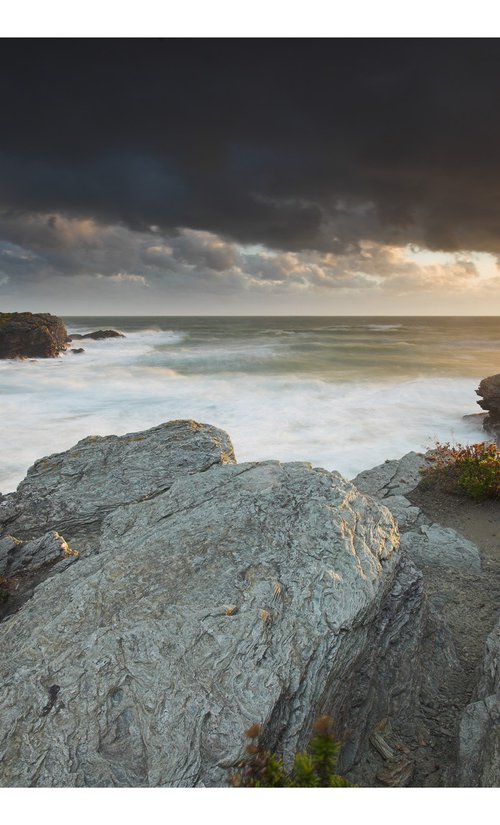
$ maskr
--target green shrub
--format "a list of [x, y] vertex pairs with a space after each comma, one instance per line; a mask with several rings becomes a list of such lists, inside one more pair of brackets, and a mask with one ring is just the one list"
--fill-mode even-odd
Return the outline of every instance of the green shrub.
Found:
[[354, 787], [335, 772], [340, 743], [333, 736], [333, 720], [328, 716], [321, 716], [314, 725], [312, 738], [306, 752], [296, 754], [290, 770], [285, 769], [283, 760], [274, 754], [265, 750], [259, 742], [262, 731], [260, 725], [253, 725], [244, 735], [252, 741], [245, 749], [249, 757], [237, 765], [238, 771], [230, 776], [230, 784], [234, 787], [304, 787]]
[[452, 446], [448, 443], [443, 444], [437, 443], [432, 460], [434, 465], [425, 471], [426, 480], [443, 482], [445, 488], [452, 492], [457, 492], [461, 491], [470, 497], [477, 500], [500, 497], [500, 452], [495, 444], [481, 443], [465, 446], [459, 444]]

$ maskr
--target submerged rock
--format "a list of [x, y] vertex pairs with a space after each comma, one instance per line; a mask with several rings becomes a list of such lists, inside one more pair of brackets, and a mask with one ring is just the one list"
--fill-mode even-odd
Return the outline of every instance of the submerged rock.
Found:
[[493, 436], [498, 446], [500, 446], [500, 373], [486, 378], [481, 381], [476, 392], [482, 400], [478, 401], [479, 406], [488, 413], [483, 422], [483, 427], [486, 432]]
[[33, 314], [29, 312], [23, 313], [0, 313], [0, 358], [6, 359], [21, 358], [43, 358], [56, 357], [67, 348], [69, 339], [66, 328], [62, 320], [50, 314]]
[[88, 339], [99, 340], [109, 338], [124, 338], [125, 335], [115, 330], [100, 330], [89, 333], [83, 334], [72, 333], [69, 340], [77, 340]]

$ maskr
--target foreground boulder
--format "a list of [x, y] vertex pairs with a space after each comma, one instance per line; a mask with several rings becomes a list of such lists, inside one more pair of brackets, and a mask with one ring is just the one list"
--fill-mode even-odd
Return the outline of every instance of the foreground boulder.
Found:
[[26, 312], [24, 313], [0, 313], [0, 358], [6, 359], [21, 358], [45, 358], [56, 357], [67, 348], [69, 339], [65, 325], [59, 318], [50, 314], [34, 314]]
[[500, 446], [500, 373], [486, 378], [481, 381], [476, 392], [482, 400], [478, 401], [479, 406], [488, 413], [483, 422], [483, 427], [496, 441], [498, 446]]
[[322, 712], [333, 713], [343, 744], [338, 768], [359, 784], [407, 785], [412, 779], [414, 730], [406, 723], [418, 702], [423, 660], [437, 643], [445, 660], [447, 648], [438, 632], [429, 626], [420, 573], [399, 548], [399, 537], [389, 510], [366, 497], [339, 475], [302, 464], [261, 463], [236, 465], [229, 436], [212, 427], [184, 420], [123, 437], [87, 438], [68, 451], [36, 463], [15, 493], [0, 499], [3, 571], [18, 588], [4, 602], [9, 615], [0, 625], [0, 752], [2, 785], [78, 786], [226, 785], [228, 768], [242, 756], [242, 732], [253, 722], [263, 723], [268, 747], [290, 756], [308, 743], [312, 720]]
[[[253, 722], [263, 723], [269, 747], [281, 749], [287, 758], [308, 742], [311, 723], [320, 712], [334, 712], [344, 744], [340, 768], [356, 779], [357, 766], [374, 781], [384, 747], [383, 729], [389, 714], [403, 718], [415, 699], [415, 678], [420, 670], [417, 647], [423, 628], [422, 576], [400, 552], [398, 535], [390, 512], [362, 494], [340, 476], [302, 464], [261, 463], [219, 465], [178, 478], [165, 489], [132, 504], [115, 507], [102, 524], [97, 553], [82, 556], [61, 573], [41, 583], [27, 603], [0, 625], [0, 747], [2, 756], [0, 782], [6, 786], [224, 786], [228, 769], [242, 756], [242, 732]], [[412, 769], [393, 752], [390, 769], [408, 781]]]

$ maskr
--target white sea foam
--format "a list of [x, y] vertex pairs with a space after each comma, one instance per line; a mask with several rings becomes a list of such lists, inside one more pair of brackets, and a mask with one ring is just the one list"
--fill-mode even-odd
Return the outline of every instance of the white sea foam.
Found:
[[398, 330], [402, 328], [402, 324], [369, 324], [366, 328], [370, 330], [376, 332], [383, 332], [394, 331]]
[[[14, 488], [34, 460], [46, 454], [62, 451], [89, 434], [119, 434], [147, 428], [171, 419], [192, 418], [224, 428], [232, 437], [238, 461], [271, 459], [311, 461], [314, 465], [337, 470], [349, 477], [388, 458], [397, 458], [412, 449], [426, 449], [436, 440], [478, 440], [473, 424], [462, 421], [462, 414], [477, 412], [474, 390], [481, 376], [464, 378], [420, 377], [410, 381], [386, 377], [380, 380], [327, 381], [300, 375], [245, 372], [240, 366], [259, 356], [271, 359], [282, 351], [279, 337], [272, 345], [261, 340], [243, 341], [188, 349], [183, 334], [175, 331], [145, 330], [120, 339], [81, 342], [86, 351], [83, 355], [67, 354], [59, 359], [17, 362], [0, 362], [0, 388], [2, 395], [0, 422], [4, 436], [0, 470], [0, 488], [4, 493]], [[221, 358], [234, 365], [232, 371], [206, 372], [205, 365]], [[204, 367], [193, 374], [183, 373], [182, 363], [191, 368], [195, 362]]]

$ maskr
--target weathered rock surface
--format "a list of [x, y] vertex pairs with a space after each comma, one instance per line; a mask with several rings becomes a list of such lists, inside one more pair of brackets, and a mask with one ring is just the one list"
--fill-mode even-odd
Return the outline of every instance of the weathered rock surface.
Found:
[[487, 415], [483, 422], [483, 429], [495, 438], [498, 446], [500, 446], [500, 373], [489, 377], [482, 380], [476, 392], [482, 399], [477, 402], [482, 409], [487, 411]]
[[460, 724], [460, 753], [461, 785], [468, 787], [500, 787], [500, 620], [487, 639], [485, 657], [483, 661], [475, 699], [465, 710]]
[[0, 313], [0, 358], [4, 359], [23, 358], [43, 358], [56, 357], [67, 348], [69, 339], [64, 323], [57, 317], [50, 314], [34, 314], [27, 312], [25, 313]]
[[[389, 762], [369, 743], [391, 735], [386, 720], [404, 715], [415, 702], [420, 669], [418, 652], [425, 625], [421, 575], [397, 549], [398, 537], [388, 511], [366, 499], [339, 476], [298, 464], [217, 465], [235, 460], [229, 438], [222, 432], [190, 422], [171, 422], [153, 430], [121, 438], [87, 439], [67, 452], [36, 463], [17, 491], [0, 502], [4, 528], [25, 537], [61, 522], [80, 536], [91, 552], [60, 562], [66, 546], [62, 537], [50, 532], [26, 543], [6, 536], [1, 546], [6, 573], [50, 568], [51, 577], [37, 583], [32, 597], [0, 626], [8, 689], [1, 713], [6, 725], [0, 751], [3, 755], [2, 784], [76, 785], [225, 784], [225, 766], [241, 757], [241, 732], [254, 720], [265, 722], [270, 745], [289, 754], [306, 744], [313, 718], [323, 710], [334, 712], [345, 740], [340, 764], [354, 779], [404, 785], [412, 774], [411, 760], [392, 750]], [[19, 666], [14, 674], [7, 664], [15, 654]]]
[[454, 530], [450, 528], [445, 528], [437, 524], [423, 524], [416, 530], [406, 530], [403, 534], [401, 540], [402, 545], [419, 568], [432, 566], [458, 570], [467, 573], [481, 573], [481, 561], [477, 546], [460, 535]]
[[[432, 521], [415, 502], [421, 500], [413, 493], [421, 479], [420, 470], [425, 468], [426, 457], [410, 453], [398, 462], [389, 462], [362, 473], [353, 481], [359, 488], [373, 495], [390, 509], [397, 521], [401, 532], [401, 547], [424, 573], [424, 588], [430, 608], [429, 626], [420, 649], [423, 682], [418, 701], [410, 714], [423, 731], [421, 739], [425, 746], [417, 757], [417, 764], [412, 784], [500, 786], [500, 754], [499, 731], [500, 709], [498, 664], [500, 645], [499, 625], [489, 638], [481, 679], [475, 690], [476, 699], [471, 703], [471, 694], [476, 684], [476, 667], [478, 646], [491, 626], [484, 611], [485, 603], [492, 601], [491, 615], [495, 616], [494, 582], [489, 582], [489, 573], [482, 569], [481, 555], [477, 546], [455, 530]], [[433, 758], [425, 766], [426, 750]], [[425, 656], [425, 645], [428, 641], [429, 647]]]
[[382, 464], [362, 472], [353, 479], [353, 483], [363, 492], [379, 499], [384, 499], [390, 496], [403, 496], [415, 488], [421, 479], [421, 472], [427, 465], [427, 461], [424, 455], [414, 452], [410, 452], [399, 459], [386, 461]]
[[35, 462], [15, 492], [3, 497], [0, 503], [0, 533], [8, 532], [21, 539], [33, 538], [53, 529], [62, 533], [67, 540], [79, 550], [95, 547], [102, 519], [112, 510], [121, 505], [155, 496], [170, 487], [175, 479], [183, 475], [205, 470], [214, 464], [235, 462], [233, 447], [227, 434], [216, 428], [191, 421], [172, 421], [149, 430], [120, 436], [91, 436], [80, 441], [68, 451], [52, 455]]
[[70, 548], [64, 539], [56, 531], [50, 531], [40, 537], [27, 542], [23, 542], [11, 536], [0, 539], [0, 575], [6, 577], [13, 577], [20, 573], [32, 572], [47, 564], [51, 564], [63, 560], [76, 558], [78, 554]]
[[125, 335], [115, 330], [98, 330], [93, 332], [84, 334], [72, 333], [70, 337], [70, 341], [77, 340], [88, 339], [99, 340], [109, 338], [124, 338]]
[[[367, 776], [377, 770], [377, 754], [368, 739], [389, 715], [403, 714], [415, 699], [416, 674], [420, 668], [416, 653], [424, 622], [421, 575], [398, 550], [398, 535], [389, 511], [364, 496], [340, 476], [304, 464], [267, 463], [218, 466], [179, 478], [152, 498], [116, 508], [103, 523], [98, 553], [88, 555], [36, 588], [32, 599], [0, 625], [0, 683], [4, 686], [0, 698], [0, 780], [3, 785], [75, 786], [189, 786], [226, 784], [226, 767], [241, 758], [243, 729], [255, 721], [264, 723], [269, 746], [282, 749], [287, 756], [307, 743], [313, 718], [322, 711], [334, 711], [344, 740], [342, 769]], [[391, 770], [407, 780], [412, 770], [398, 760]]]
[[352, 482], [363, 492], [373, 496], [384, 503], [390, 509], [397, 521], [402, 534], [401, 545], [419, 568], [433, 567], [448, 568], [466, 572], [480, 573], [481, 567], [480, 556], [477, 546], [463, 537], [454, 530], [431, 522], [405, 495], [415, 489], [421, 480], [423, 470], [429, 465], [425, 455], [410, 452], [399, 460], [389, 461], [361, 473]]

